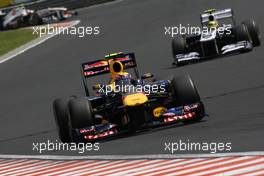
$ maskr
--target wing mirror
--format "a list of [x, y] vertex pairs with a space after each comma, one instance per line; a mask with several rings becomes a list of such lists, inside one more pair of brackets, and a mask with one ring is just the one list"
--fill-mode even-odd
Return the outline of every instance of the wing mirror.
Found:
[[141, 78], [142, 79], [154, 78], [153, 77], [155, 76], [151, 73], [146, 73], [142, 75]]

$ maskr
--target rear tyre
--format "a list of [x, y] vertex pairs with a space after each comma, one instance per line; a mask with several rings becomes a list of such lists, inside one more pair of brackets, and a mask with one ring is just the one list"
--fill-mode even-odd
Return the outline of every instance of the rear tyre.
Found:
[[252, 40], [252, 43], [254, 47], [262, 45], [261, 44], [261, 38], [258, 25], [256, 23], [254, 20], [248, 20], [241, 23], [244, 24], [247, 28]]
[[61, 141], [65, 143], [67, 142], [71, 142], [69, 126], [68, 107], [68, 103], [71, 98], [63, 98], [59, 99], [56, 99], [53, 103], [53, 110], [56, 124], [59, 137]]
[[68, 108], [69, 106], [70, 122], [70, 127], [73, 129], [77, 129], [86, 127], [94, 125], [94, 116], [93, 116], [91, 104], [89, 100], [84, 98], [76, 98], [78, 99], [73, 99], [69, 101]]
[[242, 41], [248, 41], [252, 43], [252, 40], [250, 34], [246, 25], [242, 24], [240, 25], [238, 25], [236, 26], [234, 32], [235, 30], [235, 37], [237, 42]]

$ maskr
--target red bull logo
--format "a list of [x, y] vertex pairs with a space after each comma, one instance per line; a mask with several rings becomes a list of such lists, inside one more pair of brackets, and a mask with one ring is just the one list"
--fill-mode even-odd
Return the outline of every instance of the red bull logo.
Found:
[[84, 70], [88, 70], [89, 69], [98, 67], [107, 66], [108, 64], [108, 62], [106, 61], [100, 61], [92, 64], [88, 64], [84, 66]]

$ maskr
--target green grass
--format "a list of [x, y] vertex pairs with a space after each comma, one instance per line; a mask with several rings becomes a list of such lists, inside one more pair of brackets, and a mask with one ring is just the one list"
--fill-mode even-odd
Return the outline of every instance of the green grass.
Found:
[[5, 31], [1, 31], [0, 34], [0, 56], [5, 54], [10, 51], [21, 46], [38, 37], [38, 35], [33, 35], [33, 30], [31, 29], [17, 29], [15, 30]]

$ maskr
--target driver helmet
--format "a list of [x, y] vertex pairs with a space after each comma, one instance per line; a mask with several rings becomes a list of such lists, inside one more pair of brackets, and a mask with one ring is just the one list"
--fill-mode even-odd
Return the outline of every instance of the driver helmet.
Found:
[[123, 72], [124, 68], [123, 69], [123, 64], [119, 61], [114, 61], [110, 63], [110, 70], [111, 74], [118, 74]]
[[218, 21], [214, 19], [216, 18], [212, 15], [210, 15], [209, 18], [208, 27], [211, 28], [217, 28], [219, 25]]
[[124, 72], [124, 68], [123, 64], [119, 61], [113, 61], [111, 62], [110, 63], [110, 69], [111, 77], [113, 80], [111, 81], [116, 81], [114, 80], [124, 78], [129, 75], [128, 74], [127, 72]]

